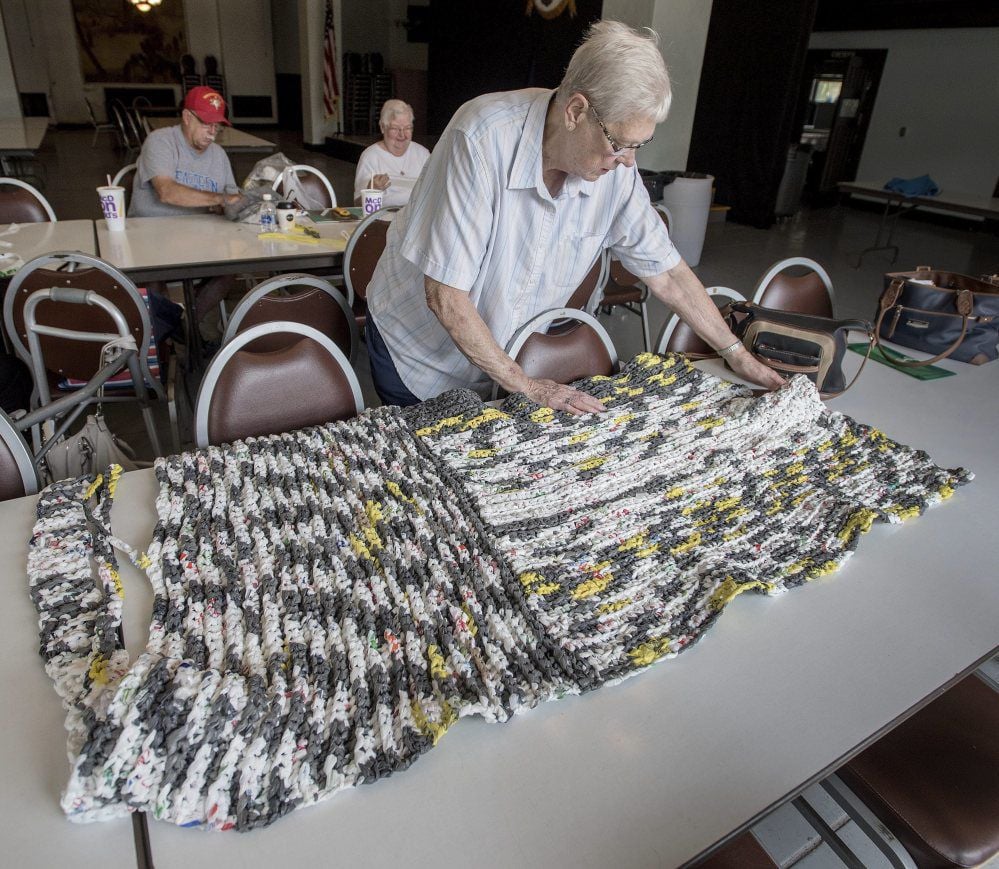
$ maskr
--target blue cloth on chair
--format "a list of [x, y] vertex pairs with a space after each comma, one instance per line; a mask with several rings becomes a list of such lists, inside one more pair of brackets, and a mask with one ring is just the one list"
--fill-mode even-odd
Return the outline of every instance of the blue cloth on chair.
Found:
[[940, 191], [938, 186], [928, 174], [910, 179], [894, 177], [884, 185], [884, 189], [902, 194], [904, 196], [936, 196]]

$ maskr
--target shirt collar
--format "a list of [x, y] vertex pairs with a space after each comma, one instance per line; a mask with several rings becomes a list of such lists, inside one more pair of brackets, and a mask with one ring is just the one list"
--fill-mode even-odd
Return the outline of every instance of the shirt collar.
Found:
[[[536, 189], [544, 196], [548, 195], [544, 185], [542, 173], [542, 144], [546, 115], [555, 90], [541, 90], [531, 103], [519, 142], [516, 155], [510, 171], [508, 189]], [[569, 175], [561, 192], [568, 196], [584, 194], [588, 196], [592, 194], [593, 183], [578, 176]]]

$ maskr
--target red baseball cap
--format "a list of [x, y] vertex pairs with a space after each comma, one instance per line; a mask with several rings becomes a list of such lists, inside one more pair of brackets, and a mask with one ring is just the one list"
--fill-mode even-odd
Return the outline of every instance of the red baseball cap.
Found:
[[202, 123], [209, 124], [220, 123], [231, 126], [226, 117], [226, 104], [221, 94], [207, 86], [196, 86], [187, 93], [184, 101], [183, 108], [188, 110], [195, 114]]

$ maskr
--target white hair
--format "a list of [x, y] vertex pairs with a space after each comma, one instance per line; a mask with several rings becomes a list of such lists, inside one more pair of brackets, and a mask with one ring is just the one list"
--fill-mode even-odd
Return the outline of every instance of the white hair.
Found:
[[383, 104], [380, 115], [379, 125], [382, 131], [397, 117], [401, 115], [408, 115], [412, 121], [415, 116], [412, 107], [404, 101], [397, 99], [389, 99]]
[[671, 101], [671, 87], [665, 63], [659, 48], [659, 36], [653, 29], [636, 30], [621, 22], [609, 20], [595, 22], [573, 55], [558, 90], [557, 98], [564, 104], [577, 91], [587, 97], [605, 123], [619, 123], [646, 117], [659, 124], [666, 118]]

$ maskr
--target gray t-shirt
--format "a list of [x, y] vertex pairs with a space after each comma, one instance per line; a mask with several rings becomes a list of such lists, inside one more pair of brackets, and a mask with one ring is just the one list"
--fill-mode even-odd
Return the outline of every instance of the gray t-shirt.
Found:
[[213, 143], [201, 153], [191, 147], [184, 136], [180, 124], [157, 130], [149, 134], [139, 155], [130, 206], [127, 213], [130, 217], [183, 216], [207, 212], [207, 208], [195, 208], [171, 205], [161, 202], [151, 182], [153, 177], [166, 176], [187, 187], [214, 192], [224, 192], [227, 187], [236, 187], [229, 159], [221, 146]]

